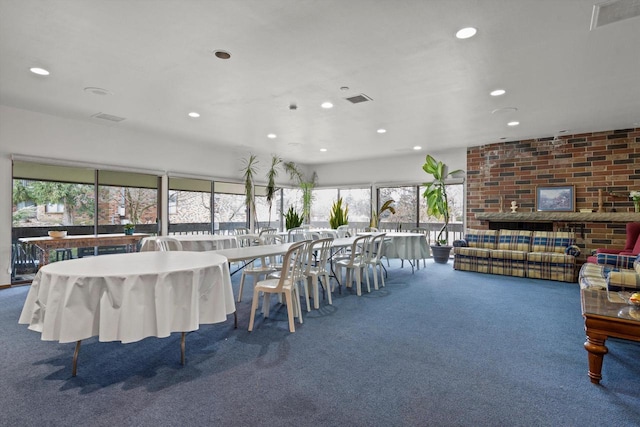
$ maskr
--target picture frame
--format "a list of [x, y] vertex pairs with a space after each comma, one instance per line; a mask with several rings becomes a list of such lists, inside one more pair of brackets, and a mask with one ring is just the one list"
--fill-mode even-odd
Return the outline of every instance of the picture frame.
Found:
[[564, 212], [575, 212], [575, 185], [566, 185], [564, 186], [536, 186], [536, 210], [539, 211]]

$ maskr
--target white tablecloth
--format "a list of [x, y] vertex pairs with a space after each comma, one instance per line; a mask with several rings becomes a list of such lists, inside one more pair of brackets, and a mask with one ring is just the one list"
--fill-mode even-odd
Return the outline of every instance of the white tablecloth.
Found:
[[184, 332], [198, 330], [199, 324], [223, 323], [229, 315], [236, 311], [227, 261], [224, 257], [208, 252], [174, 252], [145, 252], [109, 255], [64, 261], [47, 265], [40, 269], [33, 281], [18, 323], [28, 324], [30, 329], [41, 333], [41, 340], [54, 340], [63, 343], [76, 341], [96, 336], [102, 341], [134, 342], [150, 336], [165, 337], [174, 332]]
[[425, 235], [420, 233], [398, 232], [386, 233], [386, 237], [391, 240], [385, 249], [385, 255], [389, 258], [396, 258], [408, 260], [415, 260], [428, 258], [430, 256], [430, 252]]
[[[174, 238], [181, 242], [184, 251], [204, 251], [228, 249], [237, 247], [237, 241], [236, 236], [228, 235], [172, 235], [168, 237]], [[156, 236], [150, 237], [144, 239], [141, 245], [141, 251], [152, 251], [156, 250], [155, 241]]]

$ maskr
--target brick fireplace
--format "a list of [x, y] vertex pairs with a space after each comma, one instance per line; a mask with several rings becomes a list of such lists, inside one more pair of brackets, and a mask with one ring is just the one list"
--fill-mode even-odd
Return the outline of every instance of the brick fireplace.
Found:
[[[577, 233], [579, 246], [583, 249], [582, 260], [594, 249], [601, 247], [623, 248], [625, 243], [625, 223], [632, 221], [640, 221], [640, 213], [633, 213], [633, 204], [629, 196], [630, 190], [640, 190], [640, 128], [635, 128], [569, 135], [492, 144], [469, 148], [467, 152], [467, 228], [513, 228], [542, 230], [547, 229], [574, 229]], [[536, 189], [538, 185], [549, 186], [573, 185], [575, 189], [575, 210], [593, 209], [593, 213], [545, 212], [536, 212]], [[511, 215], [510, 205], [515, 200], [519, 207], [516, 214]], [[602, 211], [598, 212], [600, 199], [602, 203]]]

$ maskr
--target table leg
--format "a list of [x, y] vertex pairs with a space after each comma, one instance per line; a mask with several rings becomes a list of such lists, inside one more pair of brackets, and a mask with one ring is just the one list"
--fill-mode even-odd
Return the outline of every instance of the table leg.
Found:
[[186, 332], [182, 332], [181, 341], [181, 365], [185, 366], [185, 351], [186, 345], [185, 340], [186, 336]]
[[81, 343], [81, 339], [76, 342], [76, 345], [73, 358], [72, 367], [72, 376], [75, 377], [77, 372], [77, 361]]
[[604, 345], [607, 337], [602, 335], [590, 334], [587, 330], [587, 340], [584, 344], [585, 349], [588, 351], [588, 356], [589, 370], [588, 374], [592, 383], [599, 384], [602, 377], [601, 373], [604, 355], [608, 353], [608, 348]]

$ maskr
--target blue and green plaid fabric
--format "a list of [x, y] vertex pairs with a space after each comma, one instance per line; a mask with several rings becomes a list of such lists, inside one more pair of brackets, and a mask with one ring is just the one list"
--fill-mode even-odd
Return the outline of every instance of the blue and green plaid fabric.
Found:
[[465, 236], [465, 239], [469, 247], [481, 248], [490, 249], [495, 249], [497, 244], [498, 236], [498, 230], [468, 230]]
[[596, 254], [597, 260], [597, 264], [609, 265], [616, 268], [630, 269], [633, 268], [634, 262], [638, 257], [630, 255], [622, 255], [603, 253]]
[[564, 253], [567, 247], [575, 244], [575, 235], [570, 232], [551, 232], [535, 231], [533, 234], [532, 252], [559, 252]]
[[532, 238], [532, 231], [522, 230], [500, 230], [498, 242], [498, 249], [505, 250], [526, 251], [530, 251], [530, 246]]

